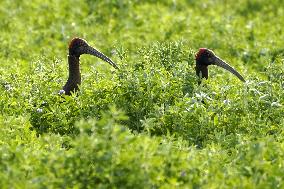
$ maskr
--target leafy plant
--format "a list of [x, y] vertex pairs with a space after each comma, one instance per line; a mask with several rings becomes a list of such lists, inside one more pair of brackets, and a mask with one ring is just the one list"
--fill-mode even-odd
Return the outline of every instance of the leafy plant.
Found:
[[[67, 1], [53, 0], [46, 2], [38, 1], [1, 0], [0, 5], [0, 62], [0, 188], [283, 188], [283, 98], [284, 57], [282, 32], [284, 23], [282, 1], [242, 0], [236, 2], [222, 0], [206, 0], [201, 2], [188, 0], [143, 1], [131, 0], [82, 1], [74, 0]], [[57, 94], [67, 80], [67, 54], [68, 42], [75, 36], [85, 38], [91, 45], [95, 46], [119, 65], [120, 69], [116, 70], [94, 58], [84, 54], [81, 58], [82, 84], [78, 93], [68, 96]], [[209, 79], [198, 85], [195, 73], [195, 52], [201, 47], [210, 48], [219, 56], [228, 62], [245, 76], [246, 82], [242, 83], [230, 74], [214, 66], [210, 67]]]

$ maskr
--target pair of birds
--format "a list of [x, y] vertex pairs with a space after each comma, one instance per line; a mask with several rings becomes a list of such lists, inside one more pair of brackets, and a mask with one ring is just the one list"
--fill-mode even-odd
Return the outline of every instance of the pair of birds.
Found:
[[[87, 54], [95, 56], [103, 60], [111, 65], [118, 70], [118, 67], [111, 59], [88, 44], [84, 39], [79, 38], [75, 38], [70, 41], [69, 47], [69, 53], [68, 57], [69, 71], [69, 77], [66, 83], [60, 93], [64, 93], [67, 95], [71, 95], [71, 93], [77, 91], [81, 82], [81, 78], [79, 62], [80, 55]], [[208, 65], [215, 65], [221, 67], [226, 70], [230, 72], [240, 79], [241, 81], [245, 82], [245, 81], [241, 74], [224, 61], [214, 54], [214, 52], [206, 48], [200, 48], [195, 57], [196, 61], [196, 68], [195, 66], [197, 77], [204, 78], [208, 79]]]

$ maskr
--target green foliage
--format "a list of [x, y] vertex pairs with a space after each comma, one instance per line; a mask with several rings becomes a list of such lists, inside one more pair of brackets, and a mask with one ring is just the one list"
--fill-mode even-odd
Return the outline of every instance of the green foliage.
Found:
[[[44, 2], [38, 0], [28, 1], [14, 1], [2, 0], [0, 4], [0, 59], [1, 63], [0, 78], [0, 188], [264, 188], [283, 188], [283, 134], [284, 122], [283, 118], [284, 106], [284, 57], [282, 27], [284, 23], [281, 0], [270, 2], [262, 0], [242, 0], [237, 3], [223, 0], [206, 0], [201, 2], [185, 0], [146, 1], [130, 0], [83, 1], [73, 0], [69, 1], [55, 0]], [[79, 92], [71, 96], [57, 95], [67, 79], [66, 58], [68, 41], [74, 36], [83, 37], [90, 43], [109, 56], [119, 65], [120, 69], [115, 70], [101, 61], [87, 55], [81, 57], [82, 83]], [[216, 54], [239, 70], [245, 77], [247, 83], [241, 83], [231, 74], [213, 66], [209, 68], [210, 78], [198, 86], [194, 68], [194, 55], [199, 47], [207, 47], [213, 49]]]

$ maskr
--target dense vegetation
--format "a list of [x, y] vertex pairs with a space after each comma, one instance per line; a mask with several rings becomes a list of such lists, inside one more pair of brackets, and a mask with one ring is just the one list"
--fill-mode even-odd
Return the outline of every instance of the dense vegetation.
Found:
[[[151, 0], [111, 0], [99, 1], [83, 0], [19, 1], [1, 0], [0, 5], [0, 112], [0, 188], [203, 188], [284, 188], [284, 139], [283, 135], [284, 121], [284, 50], [283, 43], [284, 7], [280, 6], [283, 1], [249, 0], [232, 1], [220, 0], [178, 0], [155, 1]], [[109, 56], [120, 66], [120, 70], [115, 70], [99, 59], [85, 55], [81, 57], [83, 82], [78, 93], [71, 96], [63, 96], [56, 95], [67, 79], [67, 52], [68, 43], [75, 35], [83, 38]], [[210, 69], [210, 79], [198, 86], [194, 68], [194, 55], [199, 47], [208, 47], [242, 73], [248, 82], [242, 83], [231, 74], [213, 66]]]

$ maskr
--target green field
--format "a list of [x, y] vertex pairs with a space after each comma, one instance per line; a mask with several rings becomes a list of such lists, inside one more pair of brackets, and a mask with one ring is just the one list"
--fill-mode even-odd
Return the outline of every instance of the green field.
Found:
[[[265, 0], [205, 0], [201, 1], [189, 0], [69, 0], [52, 0], [44, 2], [40, 0], [23, 1], [19, 0], [0, 0], [0, 7], [0, 188], [183, 188], [284, 188], [284, 26], [284, 8], [282, 0], [269, 1]], [[80, 37], [85, 39], [119, 65], [120, 69], [116, 70], [100, 59], [87, 55], [81, 56], [82, 84], [79, 91], [71, 96], [57, 94], [68, 78], [68, 43], [74, 37]], [[201, 46], [210, 48], [220, 57], [228, 62], [245, 77], [246, 83], [241, 82], [231, 74], [215, 66], [209, 67], [210, 77], [199, 85], [195, 72], [195, 54]]]

